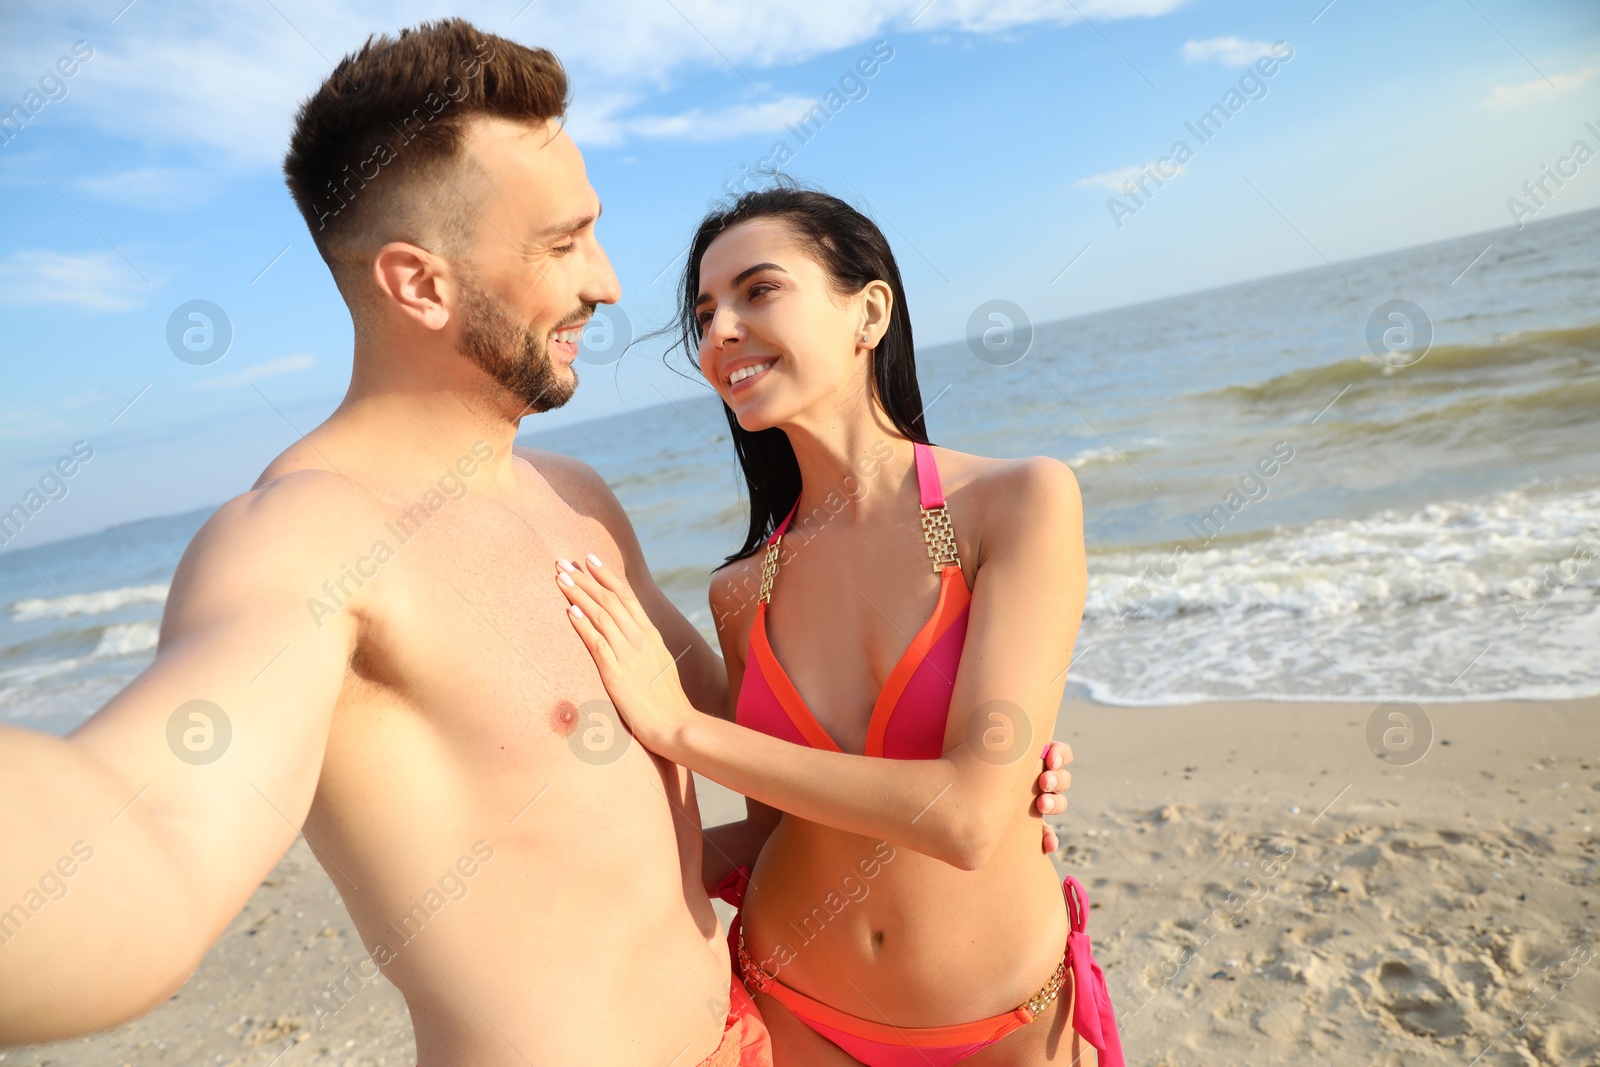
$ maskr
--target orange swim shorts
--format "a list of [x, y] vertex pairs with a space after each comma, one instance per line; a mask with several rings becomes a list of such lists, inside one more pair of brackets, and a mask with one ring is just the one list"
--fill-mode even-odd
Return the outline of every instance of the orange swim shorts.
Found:
[[730, 1010], [725, 1025], [723, 1038], [717, 1049], [701, 1063], [698, 1067], [772, 1067], [773, 1061], [770, 1039], [758, 1009], [743, 983], [736, 977], [731, 981], [730, 996]]
[[723, 1037], [717, 1049], [697, 1067], [774, 1067], [770, 1038], [758, 1009], [742, 981], [735, 977], [730, 982], [730, 1010], [724, 1026]]

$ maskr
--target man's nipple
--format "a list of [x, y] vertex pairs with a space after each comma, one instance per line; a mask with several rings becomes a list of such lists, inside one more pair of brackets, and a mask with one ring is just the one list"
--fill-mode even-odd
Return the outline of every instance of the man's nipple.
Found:
[[561, 700], [556, 703], [549, 715], [550, 727], [554, 733], [564, 738], [570, 734], [577, 724], [578, 716], [578, 710], [575, 704], [567, 700]]

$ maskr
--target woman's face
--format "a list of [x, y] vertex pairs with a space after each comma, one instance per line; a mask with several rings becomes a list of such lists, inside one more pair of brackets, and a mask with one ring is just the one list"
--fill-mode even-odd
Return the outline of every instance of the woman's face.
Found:
[[708, 247], [700, 264], [700, 292], [696, 312], [701, 331], [698, 359], [700, 370], [734, 412], [742, 428], [755, 431], [786, 423], [822, 405], [859, 402], [869, 395], [871, 349], [881, 337], [887, 317], [888, 286], [875, 282], [851, 297], [835, 293], [829, 273], [802, 247], [783, 220], [764, 218], [739, 223], [720, 234]]

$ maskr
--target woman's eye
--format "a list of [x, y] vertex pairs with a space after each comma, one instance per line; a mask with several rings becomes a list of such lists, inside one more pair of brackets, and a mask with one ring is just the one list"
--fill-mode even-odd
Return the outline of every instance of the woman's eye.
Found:
[[748, 295], [752, 300], [768, 291], [774, 290], [777, 286], [766, 283], [758, 283], [750, 288]]

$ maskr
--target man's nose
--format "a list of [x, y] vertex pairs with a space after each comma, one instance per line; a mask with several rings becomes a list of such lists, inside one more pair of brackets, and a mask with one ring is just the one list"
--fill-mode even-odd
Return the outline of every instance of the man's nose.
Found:
[[591, 275], [587, 280], [582, 298], [587, 302], [602, 304], [616, 304], [621, 296], [620, 283], [603, 248], [596, 242], [594, 255], [591, 259], [592, 265]]

